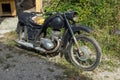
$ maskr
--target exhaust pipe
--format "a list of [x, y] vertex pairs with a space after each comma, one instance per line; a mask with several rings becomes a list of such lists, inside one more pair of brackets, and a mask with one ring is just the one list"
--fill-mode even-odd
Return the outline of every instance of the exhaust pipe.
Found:
[[26, 47], [32, 48], [39, 51], [44, 52], [46, 52], [46, 50], [42, 48], [38, 47], [34, 47], [32, 43], [24, 42], [20, 40], [16, 40], [17, 43]]

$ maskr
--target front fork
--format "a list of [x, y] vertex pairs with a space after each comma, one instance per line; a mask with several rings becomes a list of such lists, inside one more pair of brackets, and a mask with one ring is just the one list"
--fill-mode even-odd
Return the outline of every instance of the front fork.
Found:
[[73, 31], [65, 15], [66, 14], [64, 14], [67, 25], [68, 29], [69, 30], [72, 37], [77, 47], [77, 49], [80, 55], [82, 56], [83, 54], [81, 50], [80, 51], [80, 47], [75, 36]]

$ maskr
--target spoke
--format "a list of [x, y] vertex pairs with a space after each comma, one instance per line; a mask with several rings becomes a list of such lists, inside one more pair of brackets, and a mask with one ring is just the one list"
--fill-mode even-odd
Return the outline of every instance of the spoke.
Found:
[[[77, 50], [76, 46], [73, 46], [73, 56], [76, 63], [77, 61], [77, 65], [78, 64], [82, 67], [88, 67], [94, 64], [96, 60], [96, 56], [95, 49], [93, 45], [90, 44], [92, 43], [88, 41], [83, 39], [80, 39], [78, 42], [80, 47], [83, 48], [83, 52], [85, 55], [83, 57], [79, 55], [78, 51]], [[88, 54], [88, 58], [87, 56]], [[85, 51], [86, 50], [88, 51]], [[84, 60], [85, 60], [85, 61], [84, 62]]]

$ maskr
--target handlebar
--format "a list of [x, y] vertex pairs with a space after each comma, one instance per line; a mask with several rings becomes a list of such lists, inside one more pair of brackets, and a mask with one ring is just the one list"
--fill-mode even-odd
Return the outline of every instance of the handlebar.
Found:
[[67, 12], [61, 12], [63, 13], [57, 12], [46, 12], [45, 15], [50, 15], [59, 14], [63, 15], [64, 13], [66, 15], [75, 14], [76, 16], [77, 12], [73, 11], [69, 11]]

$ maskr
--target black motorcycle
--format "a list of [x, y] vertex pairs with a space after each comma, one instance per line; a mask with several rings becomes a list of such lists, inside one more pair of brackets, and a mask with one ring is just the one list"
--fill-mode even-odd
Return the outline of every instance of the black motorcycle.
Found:
[[89, 33], [93, 32], [93, 29], [89, 27], [83, 26], [79, 26], [74, 19], [76, 18], [77, 13], [73, 11], [69, 11], [69, 12], [60, 13], [56, 12], [52, 13], [45, 13], [45, 19], [43, 23], [42, 24], [38, 24], [32, 19], [38, 15], [37, 13], [28, 13], [24, 12], [19, 14], [18, 17], [18, 23], [17, 28], [16, 30], [18, 35], [18, 39], [15, 41], [19, 44], [26, 47], [34, 49], [40, 52], [41, 53], [47, 54], [47, 55], [63, 53], [63, 54], [68, 55], [68, 58], [73, 65], [81, 68], [88, 71], [93, 70], [97, 67], [100, 62], [101, 56], [101, 49], [97, 41], [93, 38], [82, 33]]

